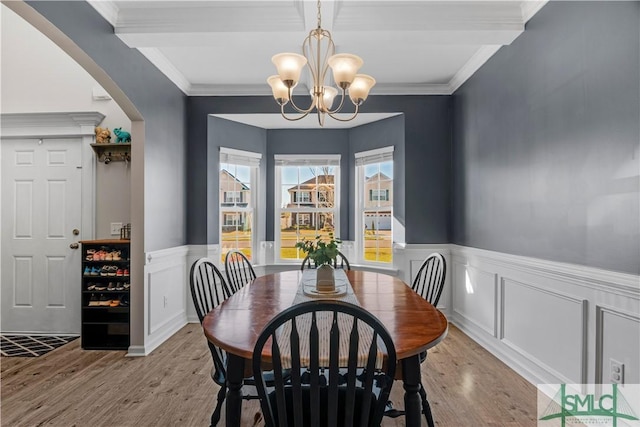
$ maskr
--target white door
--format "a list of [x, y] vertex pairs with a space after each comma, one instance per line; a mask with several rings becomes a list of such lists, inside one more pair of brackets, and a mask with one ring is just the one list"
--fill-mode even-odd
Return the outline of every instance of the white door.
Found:
[[81, 138], [75, 139], [54, 139], [2, 140], [2, 183], [1, 310], [1, 327], [3, 332], [80, 333], [81, 287], [80, 281], [81, 273], [80, 250], [71, 248], [79, 236], [74, 234], [74, 230], [81, 230]]

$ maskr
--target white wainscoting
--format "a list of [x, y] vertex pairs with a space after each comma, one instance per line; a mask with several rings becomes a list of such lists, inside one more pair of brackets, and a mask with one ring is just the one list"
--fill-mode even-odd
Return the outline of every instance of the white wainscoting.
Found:
[[185, 277], [187, 277], [187, 256], [190, 247], [184, 246], [150, 252], [145, 254], [143, 303], [135, 306], [144, 309], [144, 325], [143, 330], [144, 346], [130, 346], [128, 354], [132, 356], [140, 356], [147, 355], [169, 338], [187, 323], [187, 298], [188, 282], [185, 288]]
[[453, 309], [449, 320], [532, 383], [580, 383], [609, 382], [610, 358], [625, 363], [626, 384], [639, 383], [640, 354], [640, 280], [638, 276], [549, 261], [451, 245], [452, 271]]

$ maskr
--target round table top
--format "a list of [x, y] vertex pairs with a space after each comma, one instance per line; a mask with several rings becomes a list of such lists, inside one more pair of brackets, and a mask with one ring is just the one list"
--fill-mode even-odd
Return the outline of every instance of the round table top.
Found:
[[[448, 323], [445, 316], [397, 277], [380, 273], [352, 270], [346, 273], [360, 306], [376, 316], [388, 330], [395, 344], [398, 360], [415, 355], [437, 344], [447, 335]], [[256, 341], [264, 326], [275, 316], [291, 306], [298, 289], [302, 275], [302, 271], [296, 270], [262, 276], [240, 290], [206, 315], [202, 323], [205, 335], [211, 342], [228, 352], [247, 359], [251, 359]]]

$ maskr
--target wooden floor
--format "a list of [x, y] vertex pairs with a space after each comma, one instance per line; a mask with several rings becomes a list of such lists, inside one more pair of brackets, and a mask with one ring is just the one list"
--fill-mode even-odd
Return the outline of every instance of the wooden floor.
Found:
[[[79, 339], [38, 358], [1, 358], [1, 426], [65, 426], [207, 426], [218, 387], [210, 380], [211, 357], [199, 324], [189, 324], [147, 357], [130, 358], [122, 351], [83, 351]], [[536, 389], [452, 325], [448, 337], [429, 353], [422, 375], [437, 426], [536, 426]], [[243, 403], [244, 425], [251, 426], [259, 407], [257, 400]], [[392, 402], [401, 409], [403, 392], [401, 382], [396, 382], [392, 392]], [[402, 417], [394, 420], [385, 418], [382, 426], [403, 426], [405, 421]]]

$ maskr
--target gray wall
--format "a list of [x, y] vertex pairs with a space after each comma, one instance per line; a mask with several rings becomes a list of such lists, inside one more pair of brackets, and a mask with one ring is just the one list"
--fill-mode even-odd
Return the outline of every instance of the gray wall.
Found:
[[504, 47], [473, 76], [454, 96], [453, 207], [452, 240], [456, 244], [637, 274], [640, 270], [639, 155], [640, 44], [639, 40], [640, 2], [549, 2], [529, 23], [525, 32], [510, 46]]
[[144, 167], [145, 193], [145, 251], [157, 250], [186, 244], [186, 151], [186, 96], [142, 55], [137, 50], [128, 48], [113, 32], [113, 28], [87, 3], [75, 1], [28, 1], [30, 5], [69, 37], [103, 69], [124, 92], [144, 117], [145, 127]]
[[[397, 157], [398, 165], [394, 171], [395, 177], [400, 182], [405, 176], [404, 195], [408, 201], [404, 207], [404, 221], [407, 243], [448, 243], [450, 200], [449, 192], [451, 171], [451, 129], [450, 96], [370, 96], [361, 111], [368, 112], [404, 113], [404, 163]], [[196, 183], [187, 187], [188, 223], [188, 243], [205, 243], [202, 236], [209, 236], [208, 243], [217, 243], [217, 227], [214, 234], [207, 232], [207, 206], [212, 209], [214, 205], [208, 199], [206, 186], [201, 184], [207, 173], [207, 114], [222, 114], [279, 113], [279, 108], [271, 96], [259, 97], [189, 97], [188, 102], [188, 183]], [[295, 148], [298, 153], [323, 153], [332, 143], [314, 144], [313, 150], [304, 152], [294, 145], [301, 140], [308, 140], [314, 132], [326, 132], [327, 130], [288, 131], [269, 130], [267, 138], [267, 152], [273, 154], [275, 149], [282, 150]], [[351, 218], [345, 212], [341, 212], [341, 237], [345, 239], [354, 238], [349, 229]], [[340, 152], [351, 162], [349, 146], [351, 138], [347, 137]], [[268, 216], [267, 221], [267, 239], [273, 238], [273, 216]], [[345, 183], [343, 187], [343, 209], [348, 209], [349, 198], [346, 202], [349, 186]], [[267, 176], [267, 191], [273, 192], [273, 177]], [[375, 148], [377, 142], [372, 141], [371, 148]], [[347, 165], [343, 159], [343, 172]], [[283, 142], [276, 142], [282, 137]], [[343, 173], [343, 181], [347, 175]]]
[[[394, 146], [393, 216], [400, 224], [405, 225], [405, 187], [406, 177], [404, 173], [405, 169], [405, 153], [404, 116], [400, 115], [383, 120], [351, 129], [349, 133], [349, 158], [353, 161], [355, 153], [390, 146]], [[349, 191], [352, 196], [349, 200], [349, 215], [354, 221], [350, 222], [349, 233], [351, 240], [355, 240], [356, 236], [354, 220], [357, 213], [355, 203], [355, 170], [353, 163], [349, 173]]]

